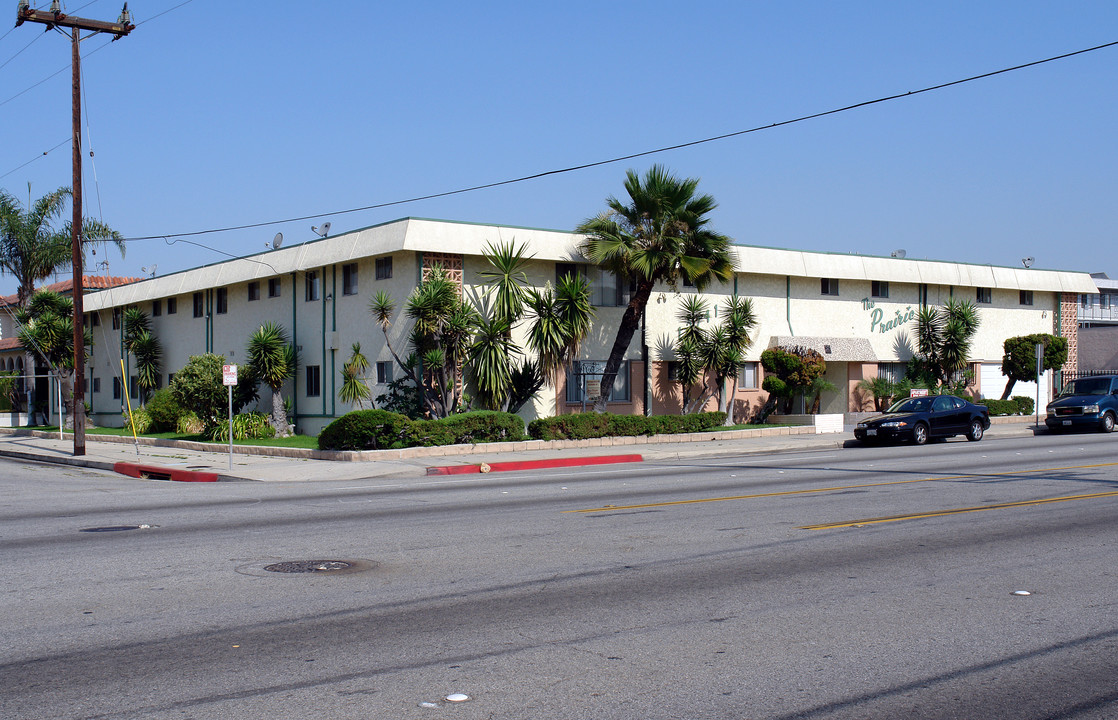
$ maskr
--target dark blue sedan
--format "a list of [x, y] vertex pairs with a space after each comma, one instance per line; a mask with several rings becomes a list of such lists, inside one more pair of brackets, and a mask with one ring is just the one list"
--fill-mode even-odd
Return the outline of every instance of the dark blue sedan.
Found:
[[867, 443], [910, 440], [919, 446], [933, 438], [948, 438], [963, 434], [971, 441], [980, 441], [990, 425], [989, 411], [985, 406], [974, 404], [962, 398], [946, 395], [905, 398], [897, 402], [884, 414], [867, 419], [857, 424], [854, 433], [857, 440]]

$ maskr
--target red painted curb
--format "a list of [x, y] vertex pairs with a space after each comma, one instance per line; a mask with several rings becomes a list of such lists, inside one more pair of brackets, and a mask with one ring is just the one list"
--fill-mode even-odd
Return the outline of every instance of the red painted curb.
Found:
[[[643, 462], [643, 457], [638, 454], [629, 454], [625, 455], [615, 455], [593, 456], [574, 458], [561, 458], [541, 460], [499, 462], [487, 464], [488, 472], [510, 471], [549, 468], [597, 465], [632, 462]], [[427, 467], [427, 475], [449, 475], [482, 473], [482, 464], [477, 465], [462, 465], [431, 467]]]
[[132, 463], [120, 462], [114, 464], [113, 468], [115, 472], [128, 476], [138, 478], [166, 480], [182, 482], [218, 482], [218, 477], [217, 473], [159, 467], [161, 466], [143, 465]]

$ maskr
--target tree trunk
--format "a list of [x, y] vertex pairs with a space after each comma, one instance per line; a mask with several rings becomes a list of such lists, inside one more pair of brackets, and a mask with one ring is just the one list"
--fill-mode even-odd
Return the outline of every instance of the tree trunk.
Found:
[[1001, 400], [1006, 400], [1009, 398], [1016, 381], [1013, 377], [1009, 377], [1005, 388], [1001, 397]]
[[280, 389], [272, 389], [272, 424], [277, 437], [286, 437], [292, 434], [291, 428], [287, 421], [282, 395]]
[[653, 281], [641, 281], [628, 305], [619, 325], [618, 332], [606, 364], [602, 378], [600, 394], [594, 398], [594, 411], [600, 413], [606, 412], [607, 405], [619, 367], [638, 328], [648, 300], [654, 286]]

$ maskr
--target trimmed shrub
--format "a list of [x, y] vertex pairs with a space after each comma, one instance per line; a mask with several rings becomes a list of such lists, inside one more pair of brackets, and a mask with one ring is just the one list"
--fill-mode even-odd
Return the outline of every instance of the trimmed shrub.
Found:
[[154, 393], [146, 403], [145, 408], [151, 422], [151, 432], [168, 432], [173, 430], [178, 426], [179, 418], [184, 414], [184, 409], [174, 398], [169, 389], [160, 389]]
[[446, 418], [433, 421], [440, 424], [450, 432], [453, 438], [452, 443], [459, 444], [485, 442], [496, 442], [519, 441], [525, 438], [525, 428], [523, 420], [516, 414], [494, 411], [474, 411], [465, 413], [452, 415]]
[[1019, 414], [1020, 410], [1019, 406], [1013, 400], [985, 399], [982, 402], [988, 409], [991, 416], [1006, 416]]
[[410, 447], [415, 446], [439, 446], [455, 444], [456, 440], [453, 431], [445, 424], [445, 420], [418, 420], [411, 422], [405, 433], [406, 445]]
[[564, 415], [536, 420], [529, 424], [529, 436], [541, 440], [585, 439], [612, 436], [630, 436], [700, 432], [721, 426], [725, 419], [725, 412], [708, 412], [688, 415], [641, 416], [601, 414], [591, 413]]
[[319, 450], [360, 450], [398, 448], [407, 446], [404, 439], [408, 432], [411, 421], [405, 416], [383, 410], [374, 409], [351, 412], [329, 424], [318, 436]]
[[1011, 400], [1017, 405], [1020, 414], [1025, 415], [1030, 415], [1034, 413], [1035, 401], [1033, 398], [1022, 396], [1012, 396]]

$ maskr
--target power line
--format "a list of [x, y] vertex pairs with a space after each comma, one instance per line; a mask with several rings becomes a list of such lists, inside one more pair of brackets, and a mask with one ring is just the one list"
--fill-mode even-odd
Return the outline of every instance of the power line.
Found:
[[332, 212], [319, 213], [283, 219], [189, 232], [154, 235], [125, 238], [125, 242], [149, 240], [172, 237], [186, 237], [257, 228], [384, 208], [478, 191], [606, 165], [732, 138], [807, 121], [891, 101], [902, 99], [996, 76], [1116, 46], [1118, 40], [1104, 44], [935, 85], [908, 92], [899, 93], [769, 124], [607, 159], [532, 174], [510, 179], [441, 192]]
[[14, 173], [47, 155], [51, 152], [59, 148], [72, 142], [72, 138], [68, 138], [37, 156], [8, 172], [3, 175], [0, 175], [0, 180]]

